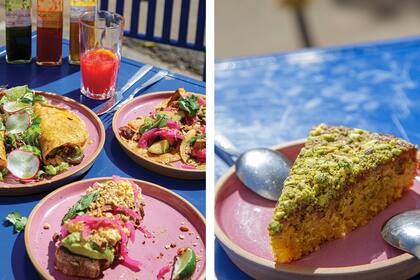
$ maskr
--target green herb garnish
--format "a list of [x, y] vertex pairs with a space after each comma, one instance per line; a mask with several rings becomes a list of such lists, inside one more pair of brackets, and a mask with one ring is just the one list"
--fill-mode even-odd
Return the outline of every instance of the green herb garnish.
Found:
[[90, 204], [96, 200], [98, 198], [99, 194], [99, 190], [97, 190], [83, 196], [80, 199], [77, 203], [72, 206], [63, 218], [62, 223], [76, 216], [76, 215], [85, 213]]
[[153, 128], [160, 128], [166, 126], [169, 119], [169, 117], [165, 114], [158, 113], [156, 116], [156, 120], [153, 119], [149, 117], [146, 117], [144, 120], [144, 124], [140, 127], [139, 131], [142, 135], [143, 134], [147, 131]]
[[205, 134], [198, 134], [197, 136], [193, 137], [192, 138], [188, 140], [189, 144], [193, 145], [196, 141], [201, 139], [205, 139]]
[[10, 212], [6, 217], [5, 219], [14, 226], [14, 228], [16, 232], [20, 232], [24, 229], [27, 222], [27, 217], [21, 215], [19, 212], [15, 211], [14, 212]]
[[198, 101], [198, 97], [194, 95], [192, 95], [190, 96], [180, 97], [178, 100], [178, 104], [180, 108], [186, 112], [191, 116], [196, 116], [200, 108], [199, 102]]

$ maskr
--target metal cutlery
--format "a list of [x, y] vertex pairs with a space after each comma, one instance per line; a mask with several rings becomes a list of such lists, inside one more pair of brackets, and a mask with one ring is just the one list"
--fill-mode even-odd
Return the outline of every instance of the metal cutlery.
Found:
[[126, 83], [121, 89], [116, 92], [116, 96], [110, 99], [99, 108], [99, 109], [95, 110], [96, 115], [101, 115], [109, 111], [113, 106], [114, 105], [121, 101], [123, 97], [123, 94], [145, 75], [154, 67], [150, 65], [145, 65], [138, 70]]

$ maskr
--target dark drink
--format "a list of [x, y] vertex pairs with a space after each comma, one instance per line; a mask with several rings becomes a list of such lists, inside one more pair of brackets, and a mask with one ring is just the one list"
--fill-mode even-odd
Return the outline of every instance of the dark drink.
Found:
[[36, 63], [39, 65], [48, 65], [50, 66], [62, 64], [62, 45], [63, 23], [63, 0], [38, 0], [37, 3], [38, 12], [37, 17], [37, 52]]
[[57, 65], [61, 64], [62, 54], [62, 28], [48, 28], [39, 27], [37, 30], [37, 64], [46, 65]]
[[80, 64], [80, 58], [79, 51], [80, 47], [79, 40], [79, 29], [80, 15], [86, 12], [94, 12], [96, 9], [96, 0], [70, 0], [70, 32], [69, 37], [70, 41], [69, 48], [69, 64]]
[[31, 1], [25, 0], [6, 0], [6, 61], [9, 63], [29, 63], [31, 60]]

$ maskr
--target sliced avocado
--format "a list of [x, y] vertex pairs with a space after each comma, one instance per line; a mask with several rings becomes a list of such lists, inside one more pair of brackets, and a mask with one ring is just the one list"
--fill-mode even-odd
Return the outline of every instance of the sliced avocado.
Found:
[[169, 149], [169, 147], [170, 145], [168, 140], [165, 139], [163, 140], [158, 141], [153, 144], [148, 148], [148, 152], [152, 153], [153, 154], [158, 154], [158, 155], [166, 153]]
[[158, 113], [161, 114], [163, 114], [168, 116], [170, 120], [174, 121], [178, 121], [178, 122], [182, 120], [185, 116], [185, 112], [181, 111], [172, 112], [170, 111], [162, 111]]
[[74, 232], [65, 237], [61, 242], [62, 247], [63, 246], [71, 252], [77, 255], [84, 256], [93, 259], [104, 259], [112, 263], [114, 259], [114, 248], [107, 248], [102, 252], [99, 251], [93, 248], [97, 244], [91, 244], [94, 242], [84, 242], [81, 237], [81, 234], [78, 232]]

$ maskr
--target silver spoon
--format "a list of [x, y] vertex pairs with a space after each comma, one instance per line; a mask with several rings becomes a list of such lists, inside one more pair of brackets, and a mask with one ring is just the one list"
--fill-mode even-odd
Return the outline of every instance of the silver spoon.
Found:
[[291, 164], [285, 156], [278, 152], [265, 148], [257, 148], [251, 149], [241, 154], [239, 154], [231, 142], [227, 138], [220, 134], [216, 134], [215, 139], [216, 154], [229, 165], [235, 165], [235, 169], [236, 174], [243, 184], [258, 195], [270, 200], [277, 201], [282, 192], [284, 180], [288, 176]]
[[420, 210], [412, 210], [397, 215], [388, 220], [383, 227], [381, 233], [382, 237], [391, 245], [402, 250], [414, 255], [420, 260]]

